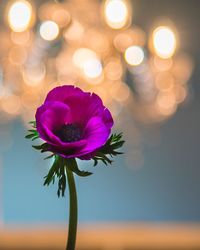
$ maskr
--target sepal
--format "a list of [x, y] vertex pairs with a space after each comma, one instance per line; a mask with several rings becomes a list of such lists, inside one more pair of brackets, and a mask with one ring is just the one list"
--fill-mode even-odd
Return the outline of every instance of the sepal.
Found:
[[105, 145], [98, 150], [97, 151], [94, 157], [91, 158], [94, 160], [94, 166], [96, 166], [97, 165], [99, 161], [103, 162], [105, 165], [112, 164], [113, 160], [108, 157], [110, 157], [112, 158], [117, 155], [122, 154], [124, 153], [117, 150], [122, 147], [125, 142], [122, 138], [123, 134], [121, 133], [118, 134], [112, 134], [108, 140], [107, 141]]
[[39, 138], [39, 134], [38, 134], [37, 130], [35, 130], [31, 129], [33, 130], [28, 130], [29, 134], [28, 134], [24, 137], [27, 139], [31, 139], [33, 141]]
[[45, 143], [44, 143], [40, 145], [32, 145], [33, 148], [40, 151], [42, 153], [50, 151], [50, 148], [49, 144]]
[[32, 128], [33, 129], [28, 130], [28, 134], [24, 137], [27, 139], [31, 139], [32, 141], [38, 139], [39, 137], [38, 130], [37, 132], [36, 126], [36, 122], [35, 121], [32, 121], [28, 123], [31, 124]]

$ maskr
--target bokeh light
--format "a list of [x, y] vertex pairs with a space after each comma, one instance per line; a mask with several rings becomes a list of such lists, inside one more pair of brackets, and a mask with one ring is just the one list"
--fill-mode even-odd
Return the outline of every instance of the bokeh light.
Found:
[[37, 107], [39, 104], [39, 98], [37, 94], [37, 92], [33, 91], [31, 91], [31, 89], [29, 90], [24, 92], [22, 96], [21, 97], [21, 101], [23, 106], [28, 109], [33, 109], [37, 108]]
[[28, 1], [22, 0], [18, 1], [15, 1], [10, 7], [8, 13], [8, 22], [11, 29], [16, 32], [22, 32], [26, 30], [29, 27], [33, 13], [32, 14], [32, 10], [33, 12], [31, 4]]
[[43, 39], [48, 41], [52, 41], [56, 39], [58, 37], [59, 33], [59, 28], [57, 24], [53, 21], [46, 21], [42, 23], [40, 27], [40, 34]]
[[17, 115], [20, 111], [21, 106], [21, 102], [19, 96], [15, 95], [11, 95], [4, 97], [4, 99], [2, 101], [2, 109], [7, 113], [10, 115]]
[[67, 29], [64, 33], [64, 37], [67, 41], [68, 42], [70, 41], [74, 42], [80, 40], [84, 33], [84, 28], [77, 20], [73, 20], [73, 23], [72, 21], [71, 26], [67, 28]]
[[90, 78], [96, 78], [100, 76], [101, 76], [102, 72], [102, 67], [101, 62], [97, 59], [96, 58], [92, 59], [86, 60], [83, 66], [83, 70], [85, 75]]
[[14, 44], [21, 45], [29, 45], [31, 41], [31, 38], [33, 34], [28, 30], [26, 30], [26, 31], [18, 33], [14, 32], [11, 33], [11, 39]]
[[159, 93], [157, 97], [156, 103], [159, 110], [162, 115], [167, 116], [172, 115], [176, 110], [177, 106], [175, 94], [173, 92], [169, 91], [170, 92]]
[[157, 71], [159, 72], [166, 71], [170, 70], [173, 64], [173, 62], [172, 58], [170, 58], [164, 59], [157, 56], [154, 56], [153, 59], [153, 63], [156, 70]]
[[119, 102], [125, 102], [128, 98], [130, 94], [130, 91], [126, 83], [122, 82], [118, 82], [116, 83], [115, 83], [113, 87], [112, 87], [110, 91], [111, 97], [112, 95], [114, 99]]
[[157, 88], [161, 91], [166, 91], [173, 88], [175, 84], [175, 80], [173, 76], [173, 75], [168, 72], [162, 73], [164, 72], [161, 72], [157, 74], [155, 78], [155, 84]]
[[114, 29], [119, 29], [123, 28], [126, 24], [128, 20], [129, 15], [128, 11], [128, 7], [126, 1], [122, 0], [107, 0], [105, 3], [104, 10], [105, 20], [108, 25], [109, 26]]
[[52, 20], [57, 23], [60, 28], [62, 28], [68, 25], [70, 21], [70, 15], [68, 11], [61, 8], [59, 9], [54, 11], [52, 16]]
[[169, 27], [165, 26], [161, 26], [157, 28], [156, 28], [153, 33], [153, 43], [155, 51], [158, 56], [162, 58], [168, 58], [172, 57], [176, 49], [176, 38], [174, 33]]
[[87, 48], [81, 48], [77, 50], [76, 50], [73, 55], [73, 62], [76, 67], [88, 78], [95, 79], [93, 78], [97, 78], [101, 76], [103, 70], [101, 62], [97, 55], [94, 51]]
[[[176, 111], [175, 107], [186, 100], [189, 95], [190, 89], [187, 84], [193, 70], [193, 60], [185, 53], [177, 51], [177, 38], [175, 25], [169, 20], [165, 19], [165, 26], [157, 25], [151, 37], [142, 28], [132, 23], [132, 15], [134, 7], [130, 0], [78, 1], [52, 1], [10, 0], [7, 6], [5, 16], [10, 28], [0, 30], [1, 39], [0, 54], [2, 59], [0, 67], [0, 112], [10, 120], [19, 114], [24, 122], [33, 115], [32, 111], [42, 99], [47, 91], [54, 87], [68, 82], [91, 92], [99, 93], [105, 102], [115, 110], [120, 109], [115, 112], [116, 117], [121, 115], [121, 109], [134, 107], [134, 111], [130, 113], [140, 122], [156, 122], [166, 119]], [[13, 112], [12, 116], [8, 115], [6, 104], [11, 98], [6, 99], [7, 96], [16, 96], [20, 98], [20, 107], [19, 112]], [[175, 101], [173, 108], [167, 109], [165, 104], [170, 92]], [[147, 41], [151, 41], [149, 50]], [[37, 25], [33, 25], [35, 20]]]
[[142, 48], [138, 46], [132, 46], [128, 48], [127, 48], [125, 52], [125, 59], [127, 63], [133, 66], [137, 66], [141, 64], [143, 62], [144, 58], [144, 52]]
[[19, 46], [15, 46], [17, 47], [14, 47], [10, 50], [9, 57], [11, 63], [17, 65], [21, 65], [25, 63], [27, 56], [27, 52], [25, 48]]
[[36, 65], [24, 67], [23, 72], [23, 79], [26, 84], [33, 87], [39, 85], [45, 77], [46, 73], [46, 69], [44, 64], [41, 63]]
[[123, 74], [123, 67], [120, 60], [113, 57], [114, 58], [110, 58], [106, 63], [104, 69], [105, 74], [108, 79], [112, 81], [120, 80], [122, 78]]

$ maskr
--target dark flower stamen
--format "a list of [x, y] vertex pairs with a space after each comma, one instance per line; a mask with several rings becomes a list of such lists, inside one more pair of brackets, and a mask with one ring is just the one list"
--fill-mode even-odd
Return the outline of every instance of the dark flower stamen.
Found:
[[59, 138], [64, 142], [72, 142], [79, 141], [81, 138], [81, 133], [80, 129], [77, 125], [73, 124], [65, 124], [65, 126], [64, 124], [60, 130], [59, 130], [57, 134], [58, 134]]

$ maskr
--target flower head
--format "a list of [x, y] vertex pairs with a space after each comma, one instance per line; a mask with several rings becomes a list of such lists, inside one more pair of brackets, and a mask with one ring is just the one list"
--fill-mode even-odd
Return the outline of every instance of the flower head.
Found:
[[93, 93], [84, 92], [79, 88], [69, 85], [63, 85], [65, 86], [56, 87], [48, 93], [43, 105], [38, 108], [36, 114], [36, 127], [40, 137], [49, 144], [49, 150], [65, 158], [73, 158], [78, 157], [82, 159], [90, 159], [100, 147], [104, 145], [108, 139], [113, 125], [113, 119], [108, 109], [104, 106], [100, 97]]
[[34, 148], [42, 152], [51, 152], [51, 155], [45, 158], [54, 157], [54, 162], [45, 178], [44, 185], [48, 185], [54, 182], [56, 176], [58, 179], [58, 196], [64, 196], [66, 185], [66, 171], [72, 171], [80, 176], [87, 176], [91, 174], [90, 172], [79, 169], [75, 158], [87, 160], [94, 159], [94, 166], [96, 166], [100, 161], [107, 165], [112, 163], [111, 157], [112, 157], [122, 153], [117, 151], [125, 143], [122, 139], [122, 134], [114, 134], [110, 135], [113, 124], [113, 119], [108, 109], [104, 106], [100, 97], [93, 93], [84, 92], [80, 89], [70, 85], [66, 85], [57, 87], [49, 92], [43, 104], [36, 110], [36, 121], [30, 122], [32, 126], [26, 138], [34, 140], [40, 138], [45, 142], [40, 145], [33, 145]]

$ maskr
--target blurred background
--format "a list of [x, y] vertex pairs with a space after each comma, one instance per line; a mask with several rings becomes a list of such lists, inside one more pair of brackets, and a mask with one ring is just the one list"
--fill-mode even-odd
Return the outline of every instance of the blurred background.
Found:
[[0, 249], [64, 249], [68, 216], [68, 196], [58, 199], [56, 195], [56, 187], [43, 187], [43, 180], [52, 162], [33, 150], [30, 142], [24, 139], [29, 121], [34, 119], [35, 110], [43, 101], [48, 91], [57, 85], [74, 84], [87, 91], [94, 92], [101, 96], [105, 104], [112, 112], [115, 122], [116, 131], [123, 131], [126, 143], [123, 149], [125, 154], [117, 158], [112, 166], [98, 166], [94, 168], [92, 162], [80, 162], [80, 168], [89, 169], [95, 174], [87, 178], [76, 177], [78, 194], [80, 231], [78, 241], [78, 249], [200, 249], [200, 171], [199, 167], [200, 159], [200, 108], [199, 65], [200, 55], [199, 48], [200, 40], [199, 25], [200, 19], [199, 15], [200, 1], [196, 0], [108, 0], [104, 1], [92, 0], [50, 1], [38, 0], [34, 1], [24, 0], [9, 1], [1, 0], [0, 5], [0, 179]]

